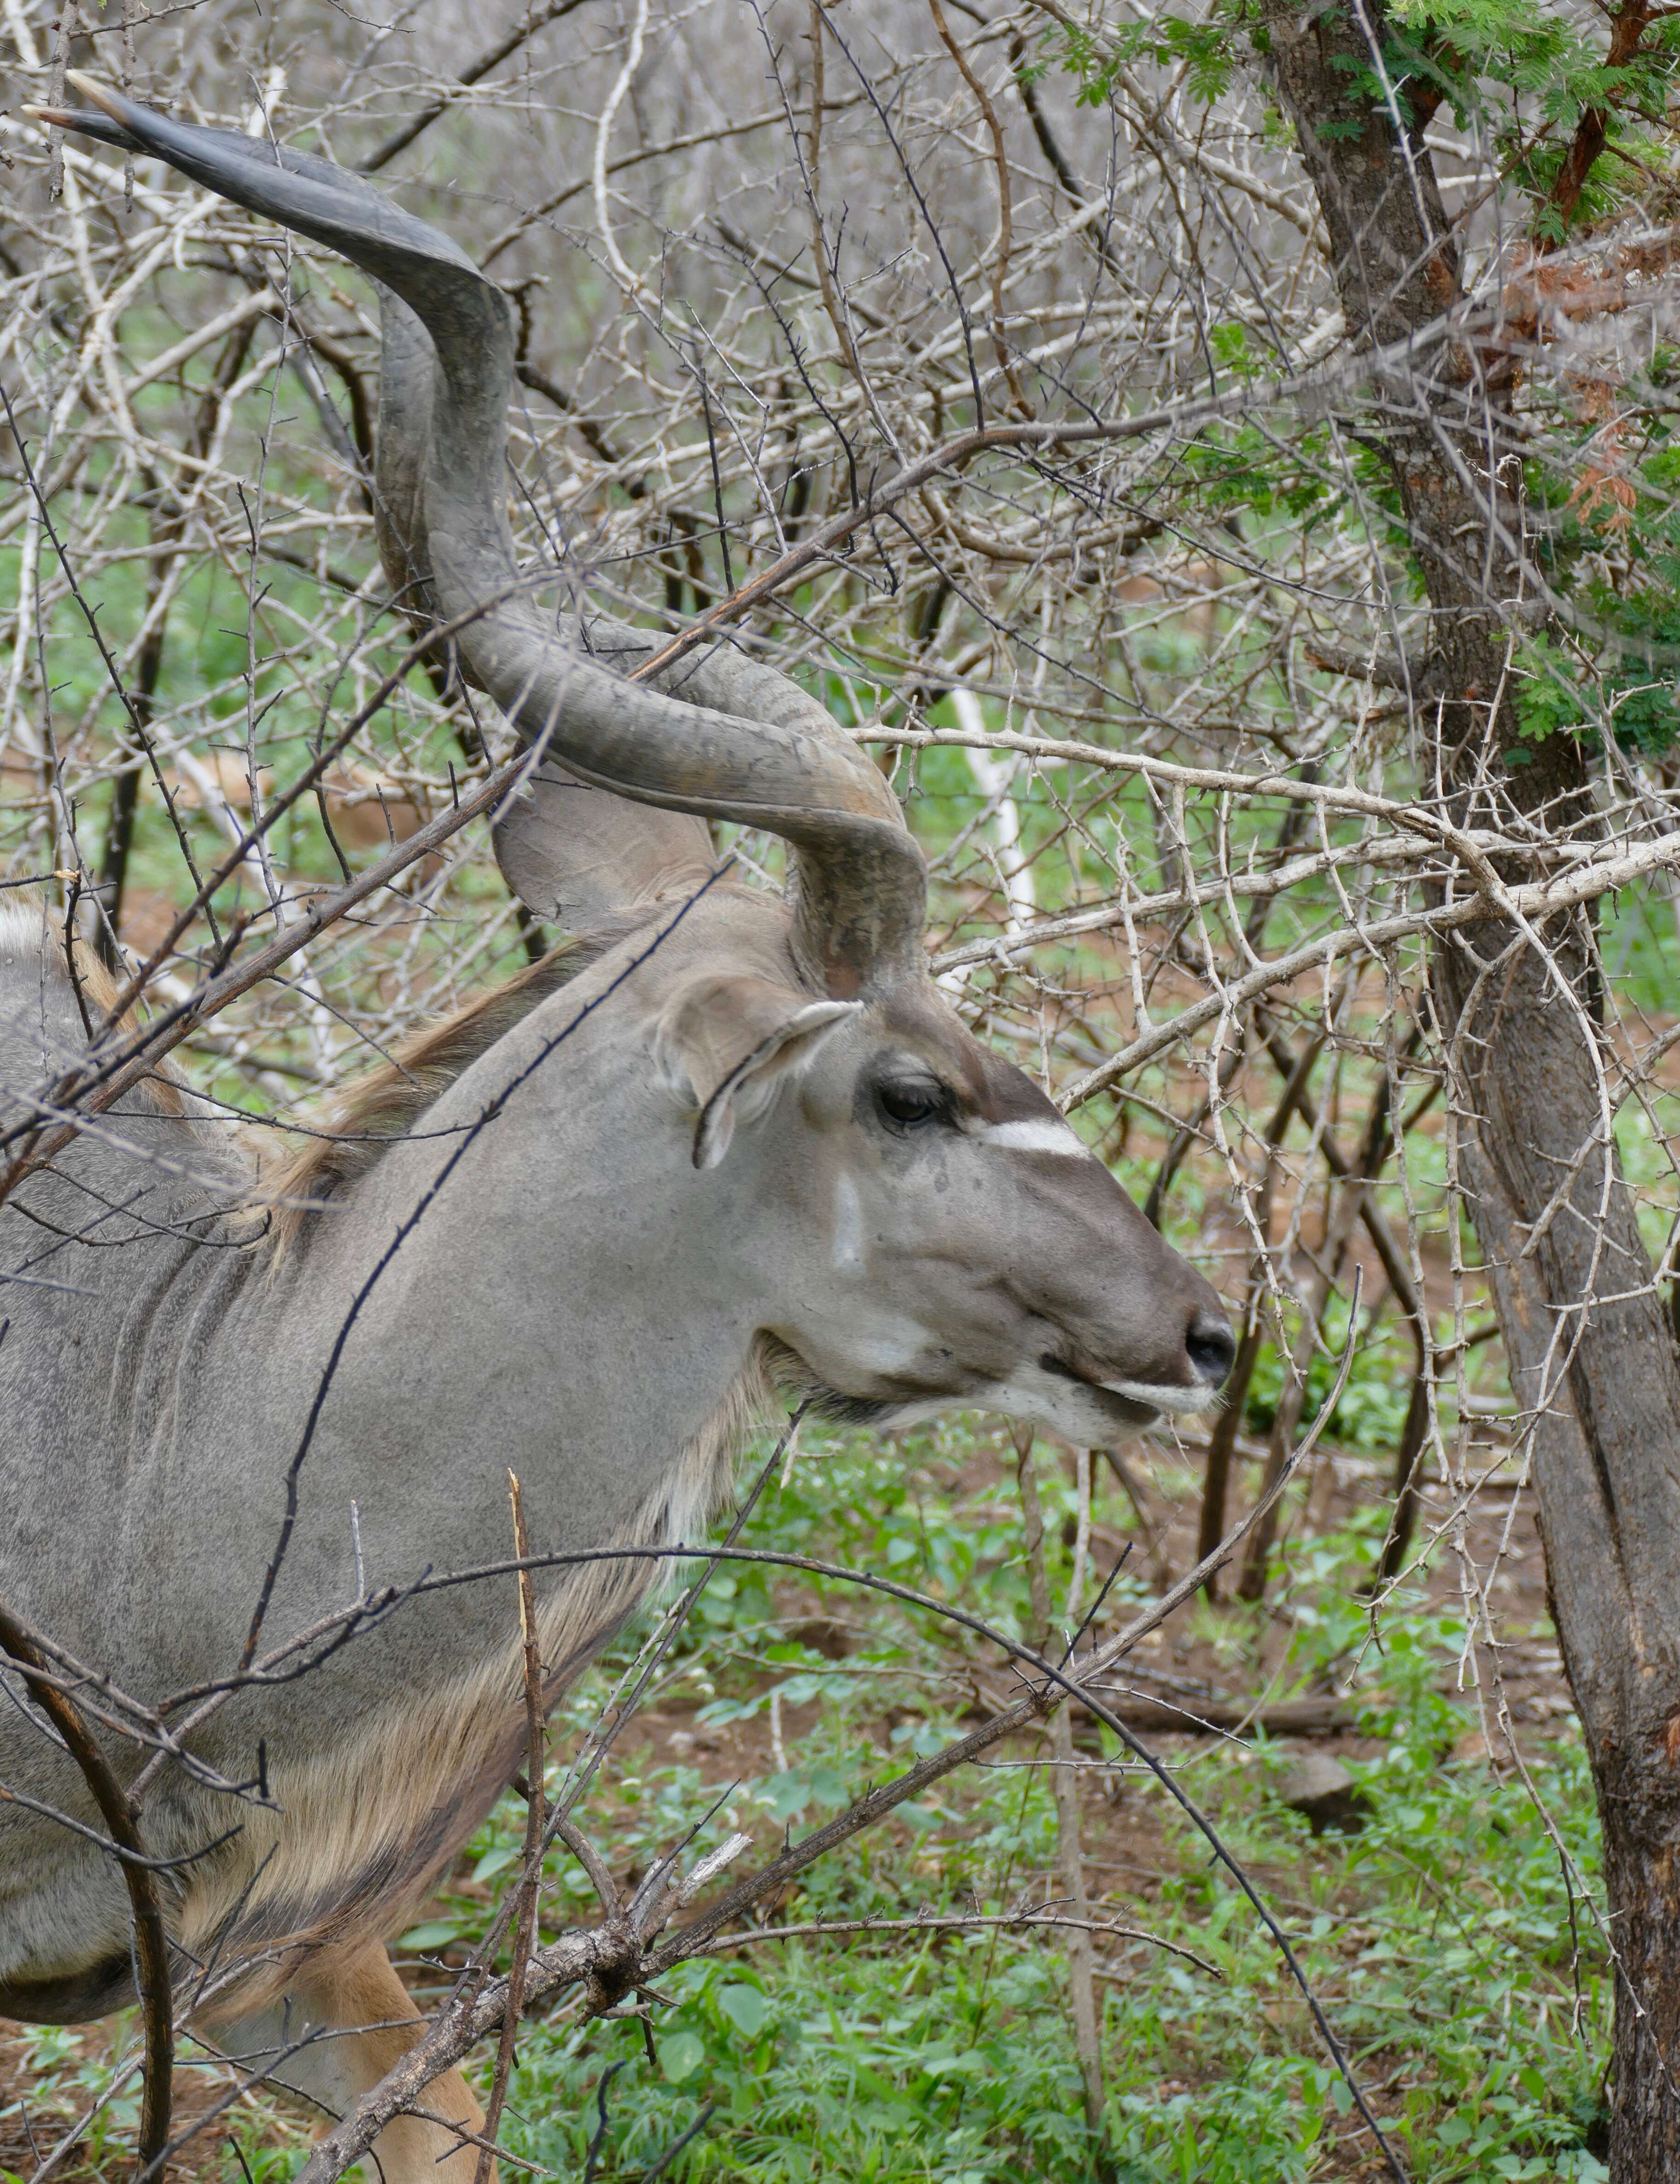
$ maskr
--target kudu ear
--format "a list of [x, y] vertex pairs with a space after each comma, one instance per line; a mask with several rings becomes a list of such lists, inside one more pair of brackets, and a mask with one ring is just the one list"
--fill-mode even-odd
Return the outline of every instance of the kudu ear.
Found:
[[766, 1110], [784, 1083], [808, 1063], [823, 1041], [840, 1025], [861, 1012], [862, 1003], [811, 1000], [780, 983], [749, 974], [717, 974], [697, 979], [675, 997], [661, 1016], [656, 1037], [660, 1065], [673, 1089], [700, 1108], [694, 1139], [693, 1163], [699, 1168], [714, 1167], [726, 1155], [738, 1123], [750, 1123]]
[[710, 834], [704, 821], [689, 814], [631, 803], [550, 766], [539, 772], [501, 809], [492, 830], [496, 860], [511, 889], [538, 917], [570, 929], [587, 928], [611, 911], [699, 884], [713, 867]]

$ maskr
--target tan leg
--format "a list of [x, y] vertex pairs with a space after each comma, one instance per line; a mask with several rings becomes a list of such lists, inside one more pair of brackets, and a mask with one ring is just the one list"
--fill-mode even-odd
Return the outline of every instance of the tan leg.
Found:
[[[281, 2004], [237, 2024], [225, 2025], [215, 2036], [217, 2047], [258, 2068], [264, 2054], [278, 2054], [318, 2026], [323, 2035], [276, 2065], [271, 2083], [300, 2093], [334, 2120], [349, 2112], [414, 2045], [423, 2025], [382, 1943], [373, 1942], [315, 1955], [304, 1968]], [[365, 2172], [378, 2184], [472, 2184], [480, 2151], [441, 2124], [405, 2115], [393, 2120], [374, 2142]], [[432, 2081], [418, 2105], [472, 2133], [483, 2131], [483, 2114], [461, 2074], [453, 2070]]]

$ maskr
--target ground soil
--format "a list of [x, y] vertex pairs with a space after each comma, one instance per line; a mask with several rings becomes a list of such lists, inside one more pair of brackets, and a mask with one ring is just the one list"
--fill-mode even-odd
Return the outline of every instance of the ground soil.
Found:
[[[38, 2051], [29, 2029], [0, 2019], [0, 2172], [27, 2180], [88, 2110], [88, 2095], [75, 2081], [79, 2067], [107, 2064], [116, 2046], [125, 2054], [134, 2036], [131, 2020], [77, 2029], [70, 2053], [46, 2073], [35, 2065]], [[169, 2164], [168, 2176], [193, 2184], [226, 2184], [228, 2138], [237, 2120], [242, 2136], [254, 2136], [258, 2143], [295, 2142], [310, 2136], [311, 2126], [248, 2094], [239, 2095], [233, 2075], [206, 2059], [194, 2064], [185, 2042], [174, 2086], [171, 2137], [184, 2136], [199, 2119], [210, 2118]], [[107, 2184], [131, 2170], [132, 2120], [103, 2143], [85, 2131], [77, 2132], [53, 2172], [55, 2184]], [[131, 2097], [137, 2089], [137, 2078], [125, 2089]]]

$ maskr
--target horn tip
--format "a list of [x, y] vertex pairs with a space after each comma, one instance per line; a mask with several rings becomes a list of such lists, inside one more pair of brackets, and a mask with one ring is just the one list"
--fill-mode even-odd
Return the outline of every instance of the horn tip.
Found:
[[83, 71], [66, 70], [64, 81], [80, 92], [111, 120], [121, 123], [126, 120], [125, 109], [128, 103], [106, 85]]

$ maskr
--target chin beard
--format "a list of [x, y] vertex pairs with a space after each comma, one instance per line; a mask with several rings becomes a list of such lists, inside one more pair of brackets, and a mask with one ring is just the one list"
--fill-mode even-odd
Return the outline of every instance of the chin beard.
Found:
[[[929, 1407], [913, 1401], [853, 1396], [831, 1387], [795, 1351], [771, 1335], [762, 1338], [766, 1369], [778, 1394], [791, 1403], [802, 1404], [820, 1418], [841, 1426], [885, 1429], [929, 1413]], [[930, 1407], [942, 1410], [962, 1407], [959, 1399], [952, 1399]]]
[[830, 1423], [846, 1427], [896, 1430], [960, 1411], [987, 1411], [1030, 1423], [1039, 1429], [1058, 1434], [1074, 1446], [1103, 1446], [1130, 1438], [1156, 1423], [1163, 1408], [1203, 1409], [1220, 1406], [1214, 1391], [1198, 1390], [1180, 1403], [1151, 1401], [1157, 1391], [1143, 1386], [1117, 1388], [1087, 1383], [1044, 1358], [1019, 1368], [1008, 1379], [976, 1384], [962, 1392], [873, 1397], [847, 1394], [827, 1383], [797, 1351], [773, 1336], [762, 1336], [762, 1357], [772, 1384], [784, 1399]]

